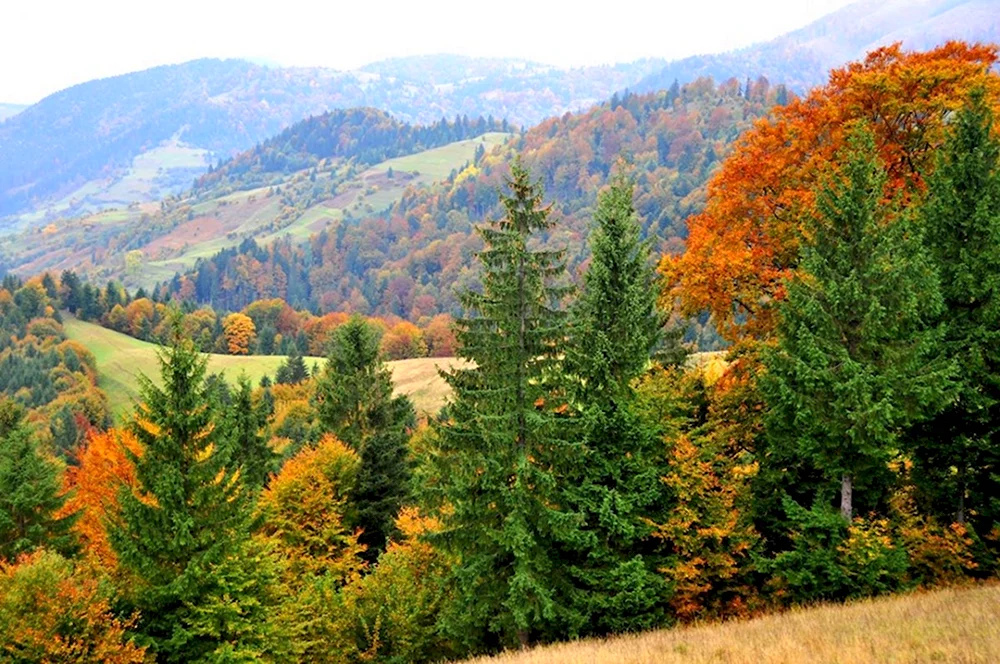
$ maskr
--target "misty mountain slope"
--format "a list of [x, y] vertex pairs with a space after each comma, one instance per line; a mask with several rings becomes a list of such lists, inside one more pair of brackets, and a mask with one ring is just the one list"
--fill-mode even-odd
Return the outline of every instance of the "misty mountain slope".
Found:
[[0, 122], [2, 122], [8, 118], [13, 116], [25, 109], [27, 106], [20, 104], [0, 103]]
[[851, 60], [858, 60], [875, 48], [901, 41], [907, 48], [926, 49], [953, 39], [975, 42], [1000, 42], [1000, 0], [861, 0], [828, 15], [800, 29], [771, 41], [724, 54], [695, 56], [674, 62], [640, 82], [635, 90], [650, 91], [668, 87], [675, 79], [683, 82], [707, 75], [719, 80], [764, 76], [773, 81], [781, 81], [800, 92], [826, 81], [827, 71]]
[[[0, 125], [0, 217], [35, 210], [41, 218], [84, 213], [128, 203], [151, 201], [179, 190], [169, 172], [177, 166], [168, 160], [151, 168], [151, 178], [134, 187], [120, 186], [137, 157], [173, 144], [184, 150], [207, 151], [213, 160], [243, 151], [299, 120], [331, 109], [369, 106], [389, 112], [402, 121], [427, 124], [448, 116], [496, 117], [517, 126], [534, 124], [543, 118], [585, 108], [653, 71], [662, 63], [646, 61], [632, 65], [565, 70], [521, 61], [441, 56], [378, 62], [361, 71], [343, 72], [319, 68], [268, 68], [240, 60], [198, 60], [84, 83], [55, 93]], [[109, 197], [104, 194], [113, 187], [133, 192], [131, 198]], [[208, 157], [194, 164], [196, 173], [208, 167]], [[179, 171], [189, 184], [193, 176], [187, 169]], [[182, 168], [192, 168], [188, 159]]]

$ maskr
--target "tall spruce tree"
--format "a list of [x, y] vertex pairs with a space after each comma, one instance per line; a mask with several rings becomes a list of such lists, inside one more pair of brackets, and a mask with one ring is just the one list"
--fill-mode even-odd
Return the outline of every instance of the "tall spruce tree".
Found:
[[957, 399], [933, 419], [916, 427], [911, 436], [915, 475], [932, 512], [943, 519], [964, 522], [971, 517], [981, 535], [1000, 525], [1000, 504], [993, 503], [1000, 494], [1000, 322], [1000, 143], [993, 134], [993, 115], [982, 90], [974, 92], [967, 105], [959, 111], [932, 174], [928, 179], [928, 193], [922, 211], [928, 249], [940, 273], [944, 308], [942, 316], [946, 354], [959, 366]]
[[410, 476], [408, 442], [409, 432], [415, 424], [415, 411], [405, 395], [393, 396], [392, 374], [380, 353], [378, 332], [360, 316], [355, 316], [334, 331], [329, 357], [316, 386], [317, 409], [321, 428], [334, 434], [357, 452], [361, 460], [356, 487], [352, 495], [357, 522], [351, 525], [364, 529], [358, 540], [367, 547], [364, 557], [372, 563], [384, 549], [395, 528], [395, 519], [408, 496]]
[[249, 378], [244, 374], [237, 379], [237, 386], [231, 397], [231, 403], [225, 412], [225, 431], [227, 438], [228, 453], [232, 466], [239, 468], [241, 480], [246, 487], [255, 491], [264, 488], [270, 475], [275, 469], [278, 456], [272, 449], [263, 433], [270, 413], [266, 401], [255, 402], [252, 388]]
[[268, 590], [263, 565], [251, 556], [252, 493], [246, 490], [229, 460], [224, 419], [205, 381], [207, 359], [197, 352], [192, 342], [183, 338], [179, 323], [175, 320], [173, 344], [160, 353], [162, 389], [146, 376], [140, 376], [140, 403], [129, 425], [142, 447], [141, 454], [133, 456], [138, 489], [120, 492], [121, 516], [108, 532], [121, 566], [132, 578], [125, 597], [142, 614], [138, 629], [143, 644], [149, 646], [160, 662], [247, 661], [263, 656], [268, 645], [262, 631], [267, 611], [262, 599]]
[[849, 521], [854, 513], [854, 489], [874, 491], [892, 453], [898, 449], [901, 429], [946, 401], [948, 366], [940, 357], [938, 329], [927, 325], [942, 309], [937, 274], [923, 246], [920, 228], [911, 215], [884, 201], [885, 176], [870, 133], [863, 127], [855, 127], [839, 162], [839, 174], [831, 177], [817, 192], [816, 213], [805, 218], [800, 274], [787, 282], [787, 299], [781, 303], [776, 346], [764, 353], [766, 372], [761, 382], [770, 408], [767, 420], [769, 444], [792, 451], [774, 456], [796, 456], [813, 464], [829, 480], [820, 493], [840, 484], [840, 512]]
[[670, 588], [657, 567], [663, 566], [650, 545], [652, 521], [663, 521], [660, 477], [666, 474], [665, 450], [656, 430], [637, 415], [633, 382], [646, 369], [665, 322], [656, 305], [658, 291], [648, 243], [642, 241], [633, 202], [633, 183], [619, 174], [599, 196], [590, 241], [592, 261], [584, 279], [583, 290], [572, 311], [572, 344], [568, 353], [570, 371], [579, 382], [576, 402], [582, 416], [585, 452], [573, 478], [564, 483], [568, 504], [585, 517], [586, 546], [569, 557], [576, 585], [575, 603], [587, 618], [587, 633], [604, 633], [648, 629], [664, 620]]
[[567, 510], [562, 501], [560, 482], [579, 451], [567, 435], [568, 420], [560, 415], [567, 400], [559, 380], [567, 330], [565, 314], [558, 308], [569, 289], [556, 283], [565, 273], [562, 253], [530, 247], [533, 237], [552, 228], [548, 207], [542, 206], [543, 190], [516, 161], [501, 199], [506, 214], [498, 223], [476, 229], [486, 245], [478, 255], [482, 268], [482, 292], [466, 291], [460, 299], [471, 315], [457, 323], [458, 354], [472, 366], [443, 375], [453, 390], [453, 399], [440, 426], [437, 460], [441, 465], [434, 485], [449, 508], [444, 513], [443, 542], [460, 557], [456, 575], [460, 610], [447, 622], [456, 635], [471, 643], [484, 632], [490, 642], [477, 645], [497, 647], [547, 638], [553, 631], [579, 631], [584, 618], [568, 604], [572, 582], [554, 543], [577, 540], [580, 516]]
[[12, 401], [0, 399], [0, 560], [12, 561], [19, 555], [43, 546], [66, 554], [73, 550], [75, 541], [71, 531], [75, 516], [56, 517], [67, 497], [61, 492], [60, 469], [57, 462], [42, 455], [24, 419], [24, 410]]

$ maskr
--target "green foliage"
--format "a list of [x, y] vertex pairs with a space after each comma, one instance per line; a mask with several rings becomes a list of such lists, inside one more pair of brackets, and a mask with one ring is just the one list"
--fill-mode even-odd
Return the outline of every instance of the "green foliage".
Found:
[[0, 400], [0, 559], [13, 560], [19, 555], [44, 546], [63, 553], [75, 549], [75, 540], [70, 530], [75, 520], [75, 516], [57, 516], [66, 499], [61, 490], [60, 466], [53, 460], [42, 455], [30, 430], [24, 421], [24, 410], [9, 400]]
[[230, 465], [239, 468], [240, 478], [245, 487], [251, 490], [259, 490], [265, 486], [271, 473], [276, 469], [277, 456], [268, 444], [264, 431], [270, 414], [263, 400], [255, 400], [250, 380], [243, 374], [238, 378], [236, 389], [225, 411], [224, 429], [227, 436], [226, 444]]
[[874, 507], [881, 497], [879, 486], [904, 427], [947, 402], [950, 366], [940, 358], [938, 330], [929, 324], [942, 307], [936, 272], [923, 247], [921, 232], [912, 215], [882, 201], [886, 177], [876, 155], [872, 137], [864, 128], [856, 128], [840, 164], [843, 174], [831, 177], [818, 193], [816, 217], [804, 219], [806, 240], [802, 252], [800, 275], [787, 282], [787, 299], [781, 303], [776, 346], [764, 353], [763, 389], [768, 403], [768, 444], [781, 451], [778, 456], [797, 457], [820, 472], [827, 482], [816, 490], [822, 493], [835, 482], [841, 483], [841, 510], [848, 521], [853, 514], [853, 486], [867, 492], [863, 504]]
[[279, 384], [298, 384], [304, 381], [310, 376], [301, 353], [296, 344], [283, 365], [278, 368], [275, 379], [275, 382]]
[[572, 344], [568, 351], [570, 372], [579, 382], [576, 404], [581, 412], [581, 434], [585, 449], [576, 474], [564, 481], [567, 506], [584, 517], [584, 546], [568, 556], [567, 564], [577, 586], [573, 594], [574, 608], [585, 617], [582, 633], [601, 634], [647, 629], [665, 621], [669, 584], [658, 569], [664, 562], [648, 546], [653, 521], [663, 520], [660, 479], [666, 464], [657, 428], [639, 417], [632, 382], [643, 372], [658, 341], [663, 320], [656, 307], [656, 288], [648, 243], [640, 241], [640, 228], [633, 206], [633, 184], [619, 175], [599, 197], [590, 243], [593, 258], [572, 313]]
[[120, 516], [108, 536], [130, 583], [124, 593], [129, 604], [141, 612], [140, 639], [163, 661], [246, 661], [262, 656], [268, 642], [259, 628], [264, 622], [268, 584], [266, 567], [250, 547], [252, 495], [238, 479], [238, 470], [230, 464], [224, 420], [205, 382], [206, 361], [176, 329], [173, 345], [164, 350], [160, 358], [163, 389], [146, 376], [141, 379], [142, 402], [129, 425], [143, 451], [134, 457], [138, 489], [120, 491]]
[[394, 531], [394, 521], [409, 492], [408, 431], [416, 423], [413, 406], [405, 395], [394, 396], [391, 373], [380, 355], [378, 332], [358, 315], [334, 330], [328, 361], [316, 383], [316, 407], [319, 424], [323, 431], [331, 432], [359, 453], [361, 461], [356, 489], [352, 497], [356, 507], [356, 525], [364, 529], [359, 541], [367, 546], [366, 559], [375, 561]]
[[886, 521], [857, 519], [848, 525], [840, 513], [818, 501], [809, 511], [787, 498], [784, 505], [791, 530], [791, 547], [769, 560], [759, 562], [761, 570], [771, 575], [771, 582], [780, 600], [793, 604], [867, 597], [900, 590], [909, 584], [907, 551], [897, 542]]
[[909, 440], [915, 464], [914, 474], [929, 512], [943, 519], [971, 523], [980, 535], [988, 535], [1000, 522], [1000, 507], [990, 500], [1000, 494], [998, 426], [1000, 419], [1000, 143], [994, 134], [993, 116], [982, 90], [974, 92], [966, 106], [957, 113], [946, 143], [938, 154], [935, 170], [929, 178], [927, 198], [920, 211], [931, 258], [940, 274], [944, 308], [941, 315], [946, 356], [960, 366], [957, 400], [931, 420], [914, 428]]
[[516, 161], [502, 202], [507, 215], [497, 223], [477, 229], [486, 246], [478, 255], [483, 271], [483, 292], [464, 291], [461, 299], [473, 316], [458, 322], [459, 355], [474, 366], [445, 375], [455, 394], [439, 430], [438, 472], [435, 482], [450, 509], [443, 512], [442, 542], [461, 559], [456, 571], [458, 595], [449, 620], [451, 630], [469, 643], [484, 638], [506, 646], [553, 634], [552, 629], [579, 631], [584, 617], [568, 607], [566, 595], [572, 583], [556, 551], [556, 544], [577, 539], [581, 517], [560, 505], [559, 482], [580, 448], [566, 437], [567, 419], [558, 413], [565, 400], [557, 382], [565, 336], [565, 314], [556, 308], [568, 289], [555, 283], [565, 275], [561, 252], [529, 248], [529, 240], [552, 227], [548, 208], [542, 206], [542, 189]]

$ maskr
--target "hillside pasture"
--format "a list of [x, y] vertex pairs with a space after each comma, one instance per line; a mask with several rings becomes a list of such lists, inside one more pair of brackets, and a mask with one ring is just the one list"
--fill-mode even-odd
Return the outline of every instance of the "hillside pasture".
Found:
[[[136, 339], [98, 325], [65, 316], [64, 327], [68, 336], [88, 348], [95, 356], [99, 377], [99, 386], [106, 391], [113, 411], [117, 417], [129, 411], [139, 392], [139, 376], [143, 374], [158, 381], [159, 367], [157, 356], [158, 345]], [[419, 358], [388, 363], [393, 373], [396, 392], [410, 396], [418, 413], [436, 413], [443, 405], [449, 393], [448, 387], [438, 373], [439, 368], [446, 369], [456, 364], [455, 358]], [[273, 378], [279, 366], [285, 361], [285, 356], [244, 356], [209, 354], [208, 371], [215, 373], [223, 373], [229, 381], [233, 381], [244, 372], [255, 386], [265, 374]], [[304, 359], [309, 368], [325, 362], [324, 358], [308, 357]]]

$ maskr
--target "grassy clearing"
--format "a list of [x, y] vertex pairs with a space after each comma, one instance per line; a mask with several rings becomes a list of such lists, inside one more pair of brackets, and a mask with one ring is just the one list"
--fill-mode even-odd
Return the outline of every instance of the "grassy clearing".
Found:
[[473, 159], [478, 145], [483, 144], [487, 152], [506, 141], [512, 134], [497, 132], [491, 132], [476, 138], [455, 142], [441, 147], [402, 157], [388, 160], [369, 169], [373, 173], [384, 173], [391, 167], [394, 171], [419, 172], [422, 181], [431, 181], [440, 180], [448, 176], [452, 170]]
[[842, 664], [943, 662], [988, 663], [1000, 661], [1000, 586], [992, 585], [961, 589], [949, 589], [842, 605], [803, 609], [747, 621], [661, 631], [607, 640], [582, 641], [474, 660], [475, 664], [566, 664], [584, 662], [595, 664], [700, 664], [704, 663], [755, 664], [834, 663]]
[[[139, 374], [158, 377], [157, 345], [139, 340], [92, 323], [84, 322], [65, 316], [64, 327], [67, 335], [85, 346], [94, 354], [97, 364], [100, 387], [106, 391], [113, 411], [116, 416], [128, 411], [138, 394]], [[451, 358], [420, 358], [389, 363], [396, 386], [396, 391], [410, 396], [418, 412], [435, 413], [440, 409], [448, 395], [448, 387], [437, 373], [438, 367], [446, 369], [456, 361]], [[274, 376], [277, 369], [286, 359], [282, 356], [238, 356], [213, 354], [209, 356], [209, 372], [223, 372], [228, 379], [233, 380], [244, 372], [255, 386], [264, 375]], [[310, 368], [316, 363], [322, 363], [325, 359], [309, 357], [305, 361]]]

